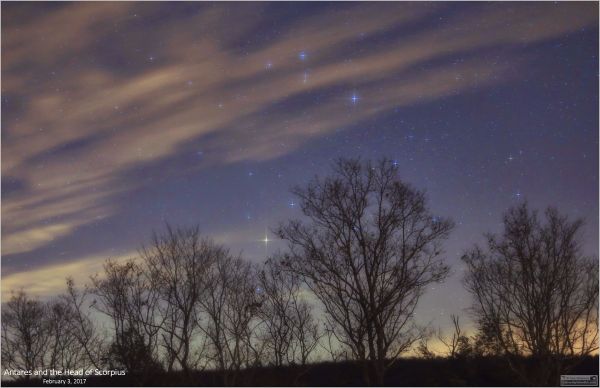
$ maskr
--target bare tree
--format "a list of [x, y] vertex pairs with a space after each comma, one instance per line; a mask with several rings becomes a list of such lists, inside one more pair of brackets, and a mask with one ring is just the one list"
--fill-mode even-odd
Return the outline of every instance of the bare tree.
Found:
[[140, 250], [143, 263], [147, 266], [149, 273], [155, 284], [161, 301], [160, 308], [163, 321], [161, 336], [161, 344], [166, 353], [167, 370], [171, 371], [177, 364], [187, 375], [191, 369], [198, 368], [203, 352], [201, 347], [193, 349], [195, 336], [198, 331], [199, 312], [200, 302], [206, 290], [207, 276], [215, 260], [223, 254], [223, 248], [214, 244], [211, 240], [201, 237], [198, 227], [174, 229], [167, 225], [164, 234], [154, 234], [151, 245]]
[[309, 358], [316, 348], [320, 339], [323, 335], [319, 323], [314, 317], [312, 311], [312, 307], [306, 302], [297, 298], [293, 305], [292, 317], [294, 317], [293, 340], [293, 352], [294, 356], [291, 362], [305, 366], [309, 360]]
[[103, 349], [102, 344], [88, 316], [84, 314], [81, 305], [83, 301], [74, 287], [72, 280], [68, 278], [67, 285], [67, 293], [52, 299], [45, 303], [31, 298], [23, 291], [14, 294], [3, 309], [2, 328], [2, 362], [4, 366], [13, 369], [20, 369], [31, 370], [41, 368], [51, 368], [57, 370], [84, 368], [91, 366], [99, 367], [97, 361]]
[[98, 369], [102, 367], [102, 358], [105, 353], [105, 343], [102, 336], [98, 331], [97, 327], [93, 324], [93, 320], [90, 314], [90, 309], [96, 301], [90, 301], [89, 294], [90, 290], [86, 287], [80, 292], [76, 287], [72, 278], [66, 278], [67, 292], [60, 297], [70, 313], [70, 333], [77, 341], [84, 355], [82, 362], [85, 368], [92, 366]]
[[545, 222], [540, 221], [536, 211], [529, 211], [527, 204], [523, 204], [510, 209], [504, 216], [504, 231], [500, 236], [487, 235], [487, 250], [475, 247], [462, 257], [468, 268], [465, 284], [475, 300], [474, 310], [480, 322], [484, 322], [509, 361], [521, 356], [532, 356], [537, 362], [538, 370], [518, 371], [528, 383], [555, 385], [560, 374], [569, 369], [568, 360], [576, 356], [591, 354], [598, 349], [598, 260], [582, 255], [580, 239], [581, 220], [572, 221], [551, 207], [545, 211]]
[[447, 337], [439, 331], [437, 335], [438, 340], [446, 347], [447, 351], [447, 357], [454, 358], [468, 356], [471, 352], [471, 346], [469, 337], [465, 335], [460, 326], [459, 317], [456, 315], [451, 315], [451, 319], [453, 324], [453, 332], [451, 337]]
[[292, 191], [299, 197], [301, 209], [308, 220], [305, 224], [297, 219], [280, 226], [277, 231], [278, 236], [288, 242], [290, 256], [287, 264], [291, 270], [302, 276], [308, 286], [322, 303], [326, 312], [327, 323], [339, 342], [350, 349], [354, 358], [363, 361], [366, 384], [383, 384], [385, 371], [398, 355], [408, 349], [421, 335], [412, 318], [419, 299], [430, 283], [443, 281], [449, 270], [440, 260], [441, 242], [447, 238], [453, 226], [450, 220], [433, 216], [427, 208], [424, 194], [398, 180], [396, 167], [387, 159], [374, 164], [342, 159], [335, 162], [333, 175], [324, 179], [316, 178], [304, 188], [296, 188]]
[[203, 311], [206, 315], [206, 321], [200, 325], [208, 340], [210, 350], [209, 357], [212, 363], [223, 373], [225, 385], [235, 385], [240, 371], [244, 367], [253, 366], [260, 361], [263, 349], [256, 337], [257, 315], [261, 305], [256, 293], [257, 285], [251, 264], [238, 257], [233, 257], [227, 251], [223, 251], [212, 268], [208, 284], [208, 292], [201, 302]]
[[53, 369], [60, 370], [76, 369], [79, 367], [83, 367], [86, 356], [85, 351], [78, 340], [76, 323], [73, 319], [74, 312], [70, 304], [60, 297], [48, 302], [47, 311], [47, 316], [48, 328], [50, 336], [50, 344], [48, 366]]
[[324, 351], [333, 362], [344, 361], [352, 359], [348, 351], [348, 348], [340, 345], [339, 341], [336, 337], [333, 330], [327, 325], [327, 322], [323, 322], [323, 329], [321, 338], [322, 340], [318, 342], [318, 346]]
[[485, 319], [479, 318], [477, 322], [477, 331], [473, 337], [473, 353], [478, 356], [499, 356], [503, 355], [502, 347], [497, 339], [495, 323], [486, 321]]
[[259, 293], [261, 297], [262, 302], [259, 314], [264, 323], [265, 330], [264, 339], [266, 346], [266, 351], [272, 365], [279, 367], [288, 363], [290, 356], [293, 360], [292, 344], [294, 337], [294, 324], [292, 314], [292, 301], [299, 289], [299, 284], [293, 276], [288, 275], [289, 272], [281, 271], [281, 268], [277, 266], [277, 260], [269, 259], [258, 274]]
[[226, 355], [226, 335], [224, 327], [224, 313], [228, 288], [226, 284], [229, 280], [228, 273], [228, 268], [232, 265], [229, 263], [233, 260], [228, 253], [224, 254], [220, 257], [216, 261], [209, 275], [207, 286], [207, 291], [205, 297], [200, 301], [203, 311], [206, 315], [206, 320], [199, 325], [209, 341], [209, 351], [208, 356], [211, 363], [218, 369], [222, 371], [226, 371], [229, 364]]
[[158, 292], [147, 270], [134, 260], [130, 259], [121, 264], [108, 259], [104, 266], [105, 277], [92, 276], [93, 291], [96, 301], [92, 307], [109, 317], [112, 322], [114, 332], [113, 343], [110, 347], [108, 361], [133, 373], [139, 374], [143, 378], [158, 369], [158, 335], [162, 324], [161, 317], [157, 312], [159, 299]]
[[232, 261], [233, 265], [229, 271], [229, 280], [226, 284], [228, 290], [226, 296], [224, 328], [228, 336], [228, 342], [227, 350], [235, 372], [239, 372], [244, 367], [250, 367], [260, 365], [262, 356], [264, 352], [264, 344], [256, 337], [257, 329], [262, 322], [257, 317], [262, 304], [257, 294], [258, 287], [255, 270], [251, 263], [238, 258]]
[[416, 349], [416, 354], [425, 359], [431, 359], [435, 358], [435, 354], [429, 347], [428, 340], [430, 339], [426, 336], [423, 336], [418, 342]]
[[[14, 294], [2, 309], [2, 363], [4, 368], [11, 369], [18, 369], [30, 371], [48, 366], [48, 357], [50, 353], [52, 336], [48, 319], [48, 306], [38, 300], [31, 298], [22, 290]], [[29, 380], [30, 376], [28, 374], [25, 379]]]
[[320, 336], [319, 326], [312, 316], [311, 306], [302, 298], [301, 291], [302, 280], [298, 275], [284, 267], [276, 257], [267, 260], [258, 275], [259, 293], [261, 297], [261, 306], [259, 314], [264, 323], [266, 351], [271, 358], [271, 363], [275, 366], [281, 366], [287, 364], [296, 364], [305, 365], [310, 355], [316, 347]]

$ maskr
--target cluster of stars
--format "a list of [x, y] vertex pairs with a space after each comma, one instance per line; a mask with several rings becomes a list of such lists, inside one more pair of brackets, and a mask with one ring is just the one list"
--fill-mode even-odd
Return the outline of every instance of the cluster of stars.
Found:
[[[357, 105], [361, 98], [355, 90], [349, 97], [351, 105]], [[304, 70], [302, 74], [302, 84], [308, 84], [310, 75], [308, 70]], [[300, 51], [298, 54], [298, 59], [303, 62], [307, 61], [308, 57], [307, 51]], [[275, 67], [271, 60], [267, 60], [264, 66], [265, 70], [271, 70]], [[188, 84], [191, 85], [190, 81], [188, 81]], [[347, 60], [350, 61], [352, 60]]]

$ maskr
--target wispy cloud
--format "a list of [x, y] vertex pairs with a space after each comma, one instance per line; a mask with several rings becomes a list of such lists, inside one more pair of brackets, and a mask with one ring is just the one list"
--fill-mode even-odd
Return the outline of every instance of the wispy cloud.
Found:
[[[89, 283], [90, 276], [97, 275], [102, 276], [102, 269], [107, 257], [99, 256], [87, 257], [65, 264], [47, 266], [4, 276], [2, 280], [2, 303], [10, 298], [12, 291], [22, 289], [26, 291], [29, 295], [37, 297], [44, 297], [58, 294], [66, 290], [66, 277], [73, 277], [76, 284], [80, 285]], [[121, 262], [136, 257], [136, 252], [131, 252], [126, 254], [110, 257], [114, 262]]]
[[[161, 18], [165, 4], [103, 3], [72, 3], [28, 17], [17, 4], [3, 8], [2, 57], [3, 94], [5, 99], [19, 101], [22, 109], [3, 116], [2, 174], [23, 181], [22, 189], [2, 201], [2, 254], [25, 252], [45, 245], [87, 223], [117, 212], [109, 198], [136, 188], [140, 183], [121, 179], [126, 171], [178, 155], [181, 147], [192, 142], [201, 142], [204, 167], [251, 161], [269, 160], [289, 154], [308, 142], [398, 107], [423, 103], [504, 82], [515, 76], [515, 66], [526, 66], [528, 58], [521, 45], [541, 42], [593, 25], [596, 16], [587, 4], [478, 4], [467, 12], [446, 14], [447, 5], [406, 3], [340, 4], [320, 14], [290, 21], [277, 38], [244, 45], [265, 22], [264, 4], [229, 5], [207, 3], [202, 11]], [[15, 274], [5, 279], [3, 287], [26, 283], [26, 274]], [[502, 47], [501, 56], [488, 55], [486, 49]], [[40, 269], [36, 274], [49, 277], [57, 269]], [[361, 99], [354, 105], [349, 98], [355, 92]], [[377, 39], [391, 30], [393, 39]], [[63, 268], [77, 270], [81, 262]], [[140, 28], [141, 23], [150, 23], [154, 28]]]

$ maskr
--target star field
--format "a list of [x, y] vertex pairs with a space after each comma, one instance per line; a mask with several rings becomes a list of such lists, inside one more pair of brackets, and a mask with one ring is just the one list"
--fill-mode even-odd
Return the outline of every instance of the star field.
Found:
[[463, 312], [470, 302], [461, 284], [462, 269], [458, 259], [464, 249], [481, 240], [484, 232], [498, 232], [504, 210], [526, 199], [538, 210], [552, 204], [573, 217], [585, 217], [585, 252], [598, 255], [598, 5], [594, 3], [136, 3], [2, 3], [2, 292], [21, 286], [44, 297], [61, 291], [65, 275], [77, 274], [81, 283], [107, 258], [135, 255], [136, 249], [167, 222], [176, 225], [200, 225], [202, 232], [256, 262], [283, 247], [270, 231], [278, 222], [302, 214], [289, 189], [327, 171], [336, 157], [391, 158], [406, 182], [426, 191], [434, 213], [454, 218], [457, 227], [444, 248], [453, 276], [424, 296], [418, 314], [423, 322], [449, 323], [448, 315]]

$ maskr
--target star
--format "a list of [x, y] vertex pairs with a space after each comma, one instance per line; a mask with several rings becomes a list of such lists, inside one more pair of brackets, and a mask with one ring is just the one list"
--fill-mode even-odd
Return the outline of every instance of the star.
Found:
[[301, 51], [298, 55], [299, 59], [303, 61], [307, 58], [307, 54], [303, 51]]
[[352, 104], [356, 105], [360, 99], [360, 97], [355, 93], [353, 93], [350, 99], [351, 99]]
[[265, 66], [266, 69], [269, 70], [273, 67], [273, 63], [270, 61], [268, 61]]
[[265, 235], [264, 239], [261, 239], [261, 242], [264, 243], [265, 251], [265, 256], [269, 255], [268, 254], [268, 245], [272, 240], [268, 238], [268, 234], [266, 230], [265, 231]]

